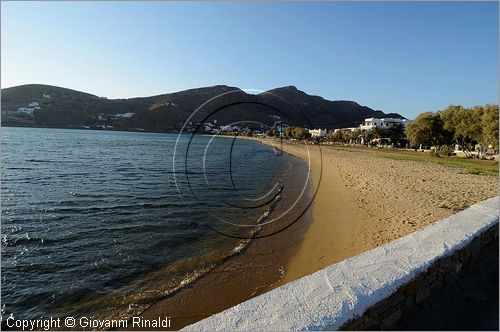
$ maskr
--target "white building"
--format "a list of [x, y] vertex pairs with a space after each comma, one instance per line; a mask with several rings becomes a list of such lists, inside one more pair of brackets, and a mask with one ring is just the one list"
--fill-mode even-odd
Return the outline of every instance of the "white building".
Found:
[[17, 111], [18, 114], [28, 115], [33, 116], [33, 112], [36, 110], [40, 110], [41, 109], [40, 104], [36, 101], [32, 101], [34, 102], [29, 103], [28, 106], [23, 106], [18, 108]]
[[325, 137], [327, 133], [327, 130], [325, 129], [310, 129], [309, 132], [311, 135], [311, 137]]
[[360, 128], [358, 127], [349, 127], [347, 128], [342, 128], [334, 129], [334, 133], [335, 133], [339, 132], [337, 131], [348, 132], [354, 131]]
[[220, 126], [220, 130], [223, 131], [238, 131], [242, 129], [238, 126], [228, 125], [224, 125], [226, 126]]
[[119, 113], [114, 115], [115, 118], [130, 118], [134, 116], [136, 114], [132, 112], [127, 112], [125, 113]]
[[408, 120], [399, 118], [366, 118], [363, 124], [359, 126], [359, 129], [364, 130], [368, 130], [377, 127], [377, 128], [388, 129], [392, 127], [398, 126], [402, 125], [405, 126], [409, 123]]
[[[208, 131], [213, 131], [213, 130], [215, 126], [215, 125], [209, 122], [208, 123], [204, 123], [203, 126], [205, 131], [210, 132]], [[191, 125], [192, 125], [192, 122], [188, 123]]]
[[26, 107], [19, 107], [17, 110], [18, 113], [24, 114], [33, 115], [34, 108]]

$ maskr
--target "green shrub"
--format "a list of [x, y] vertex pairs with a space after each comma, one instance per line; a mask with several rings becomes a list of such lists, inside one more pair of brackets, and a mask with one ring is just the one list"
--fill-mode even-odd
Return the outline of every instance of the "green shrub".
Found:
[[446, 145], [444, 146], [442, 146], [438, 151], [439, 155], [444, 156], [451, 156], [454, 150], [453, 147]]

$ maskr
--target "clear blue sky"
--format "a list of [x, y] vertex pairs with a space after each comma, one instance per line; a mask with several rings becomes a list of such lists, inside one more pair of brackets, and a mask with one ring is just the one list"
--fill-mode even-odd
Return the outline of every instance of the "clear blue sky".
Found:
[[498, 2], [467, 3], [463, 2], [359, 3], [332, 2], [300, 3], [161, 2], [52, 2], [2, 2], [1, 79], [2, 87], [33, 83], [42, 83], [66, 87], [112, 98], [146, 96], [217, 84], [264, 90], [292, 84], [307, 93], [319, 95], [332, 100], [345, 99], [388, 112], [398, 112], [410, 118], [421, 112], [441, 109], [454, 102], [469, 106], [486, 103], [498, 103], [499, 80], [498, 45]]

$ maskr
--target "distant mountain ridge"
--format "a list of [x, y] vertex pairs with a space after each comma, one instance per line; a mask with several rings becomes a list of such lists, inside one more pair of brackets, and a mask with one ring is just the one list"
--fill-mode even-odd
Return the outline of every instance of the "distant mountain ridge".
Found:
[[360, 105], [353, 101], [331, 101], [318, 96], [309, 95], [293, 86], [289, 86], [273, 89], [261, 94], [248, 94], [236, 87], [221, 85], [191, 89], [178, 92], [146, 97], [123, 99], [107, 99], [87, 93], [49, 85], [31, 84], [1, 89], [1, 126], [21, 126], [71, 128], [103, 128], [117, 130], [136, 130], [156, 132], [179, 132], [190, 116], [202, 105], [217, 96], [190, 119], [189, 124], [194, 130], [200, 122], [209, 120], [218, 126], [244, 120], [269, 123], [270, 116], [265, 109], [269, 104], [269, 109], [283, 110], [283, 121], [291, 125], [330, 129], [356, 126], [369, 117], [390, 117], [405, 118], [396, 112], [389, 114]]

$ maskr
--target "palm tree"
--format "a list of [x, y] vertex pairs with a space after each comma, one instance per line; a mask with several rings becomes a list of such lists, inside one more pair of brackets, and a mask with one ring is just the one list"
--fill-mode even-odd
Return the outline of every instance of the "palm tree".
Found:
[[385, 130], [381, 128], [377, 127], [375, 127], [371, 129], [373, 137], [373, 138], [378, 139], [383, 138], [386, 134]]
[[388, 135], [392, 144], [397, 144], [397, 143], [400, 139], [404, 137], [405, 131], [403, 126], [401, 125], [397, 125], [392, 127], [388, 130]]

